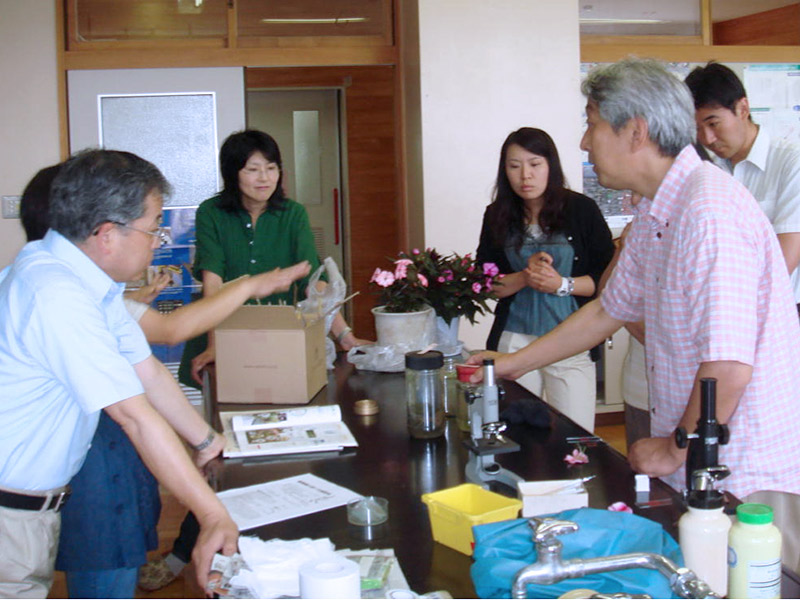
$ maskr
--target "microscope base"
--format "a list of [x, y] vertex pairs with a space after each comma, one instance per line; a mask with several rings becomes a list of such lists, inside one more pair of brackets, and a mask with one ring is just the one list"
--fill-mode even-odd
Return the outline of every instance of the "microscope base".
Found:
[[491, 439], [483, 438], [476, 440], [471, 438], [463, 441], [464, 446], [472, 453], [481, 456], [489, 456], [499, 454], [509, 453], [518, 451], [520, 448], [519, 444], [501, 435]]
[[512, 472], [502, 467], [494, 461], [490, 455], [486, 454], [481, 455], [471, 452], [465, 470], [465, 477], [468, 482], [476, 484], [488, 489], [490, 483], [494, 482], [503, 484], [516, 491], [518, 483], [524, 481], [524, 479]]

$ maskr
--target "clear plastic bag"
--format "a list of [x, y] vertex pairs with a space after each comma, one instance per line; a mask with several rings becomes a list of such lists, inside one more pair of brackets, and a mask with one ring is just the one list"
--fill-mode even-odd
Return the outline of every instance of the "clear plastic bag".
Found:
[[402, 344], [396, 344], [385, 346], [374, 344], [367, 345], [355, 347], [348, 351], [347, 360], [359, 369], [384, 372], [402, 372], [405, 368], [405, 354], [419, 349], [410, 345]]
[[[339, 311], [346, 294], [346, 284], [335, 262], [331, 257], [326, 257], [322, 264], [311, 276], [307, 290], [307, 298], [297, 304], [297, 309], [305, 321], [312, 322], [320, 318], [325, 318], [326, 367], [332, 370], [336, 356], [336, 350], [334, 342], [328, 336], [335, 316]], [[328, 281], [323, 291], [316, 288], [323, 271], [327, 271]]]

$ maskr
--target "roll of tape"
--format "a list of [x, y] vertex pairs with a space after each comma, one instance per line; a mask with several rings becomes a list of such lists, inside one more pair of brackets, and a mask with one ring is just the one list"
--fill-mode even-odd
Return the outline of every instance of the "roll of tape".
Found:
[[300, 567], [299, 574], [300, 594], [301, 598], [321, 598], [326, 599], [359, 598], [361, 590], [359, 565], [354, 562], [342, 557], [333, 557], [306, 562]]

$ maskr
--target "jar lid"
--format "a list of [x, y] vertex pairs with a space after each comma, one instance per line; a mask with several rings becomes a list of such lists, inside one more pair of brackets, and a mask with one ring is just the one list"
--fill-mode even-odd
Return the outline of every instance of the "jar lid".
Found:
[[410, 369], [417, 370], [438, 369], [442, 367], [444, 363], [443, 359], [443, 355], [440, 351], [432, 350], [424, 353], [418, 352], [410, 352], [405, 354], [405, 367]]
[[773, 522], [773, 510], [769, 505], [756, 503], [743, 503], [736, 507], [736, 514], [739, 521], [743, 523], [752, 524], [768, 524]]
[[469, 383], [471, 375], [481, 367], [477, 365], [457, 364], [456, 366], [457, 376], [458, 380], [462, 382]]

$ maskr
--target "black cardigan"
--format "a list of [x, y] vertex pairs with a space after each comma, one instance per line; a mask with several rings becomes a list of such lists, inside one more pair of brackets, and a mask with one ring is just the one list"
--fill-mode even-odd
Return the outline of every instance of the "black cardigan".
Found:
[[[567, 190], [566, 209], [566, 225], [564, 233], [574, 250], [574, 261], [571, 277], [590, 275], [597, 286], [601, 276], [614, 255], [614, 246], [611, 233], [601, 211], [593, 199], [571, 190]], [[513, 272], [505, 253], [505, 247], [493, 243], [487, 216], [494, 205], [489, 205], [485, 211], [479, 245], [477, 252], [477, 261], [495, 263], [502, 274], [508, 274]], [[504, 329], [514, 295], [500, 299], [495, 310], [495, 318], [487, 343], [487, 348], [496, 351], [499, 339]], [[591, 297], [574, 296], [580, 307], [592, 300], [596, 295]], [[596, 360], [600, 355], [594, 350], [591, 357]]]

